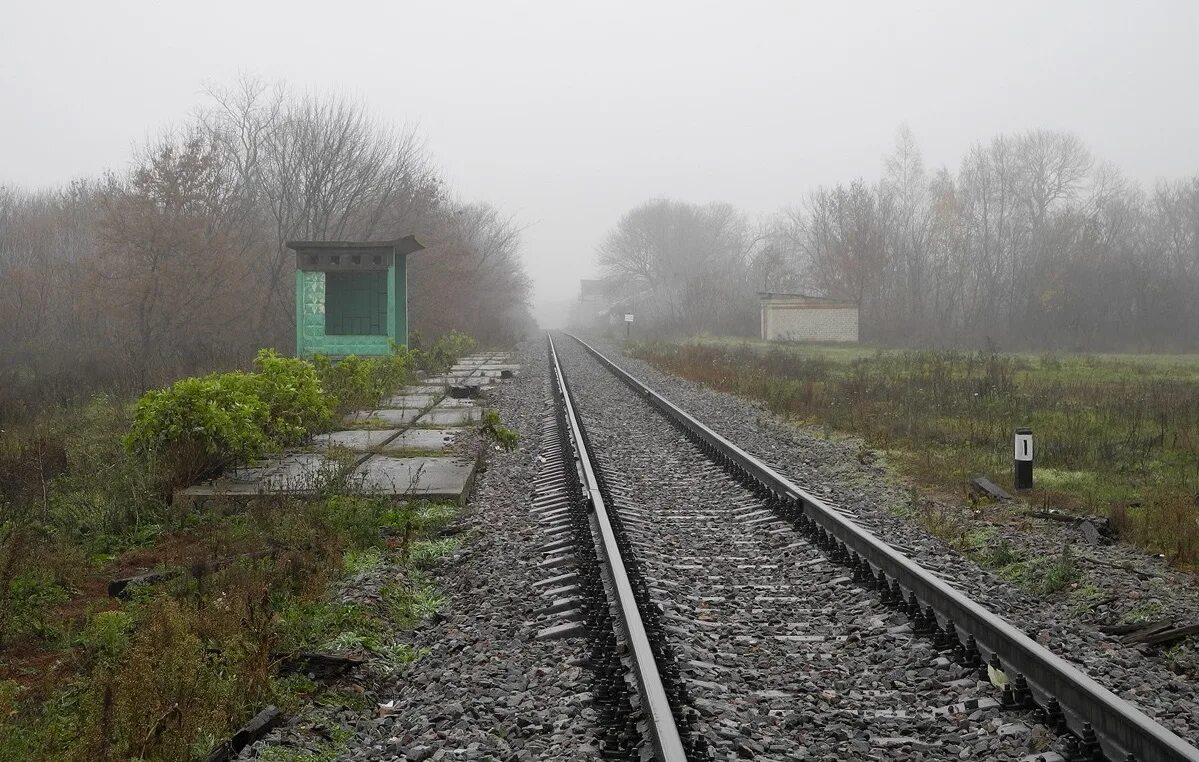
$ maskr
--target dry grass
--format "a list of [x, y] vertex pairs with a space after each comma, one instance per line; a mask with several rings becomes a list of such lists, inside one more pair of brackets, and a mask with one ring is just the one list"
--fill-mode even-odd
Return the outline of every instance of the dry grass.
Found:
[[763, 401], [771, 410], [797, 421], [863, 437], [871, 447], [884, 450], [908, 477], [922, 485], [955, 494], [972, 474], [982, 472], [1011, 487], [1011, 433], [1016, 426], [1032, 426], [1037, 443], [1037, 489], [1027, 496], [1030, 501], [1077, 512], [1107, 514], [1126, 539], [1167, 556], [1175, 565], [1194, 568], [1199, 560], [1199, 367], [1183, 359], [1174, 365], [1159, 357], [1141, 364], [1127, 357], [1049, 356], [1038, 358], [985, 351], [833, 351], [818, 347], [708, 343], [632, 345], [630, 352], [662, 369], [725, 391]]

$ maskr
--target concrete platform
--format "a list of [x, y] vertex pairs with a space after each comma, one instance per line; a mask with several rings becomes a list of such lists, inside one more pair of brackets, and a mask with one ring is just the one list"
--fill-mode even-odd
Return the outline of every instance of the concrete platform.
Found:
[[397, 458], [376, 455], [367, 460], [355, 473], [354, 483], [359, 484], [361, 491], [378, 494], [418, 497], [434, 500], [451, 500], [460, 504], [465, 502], [473, 485], [475, 469], [474, 463], [468, 460], [445, 458]]
[[337, 462], [321, 453], [289, 453], [270, 460], [264, 465], [251, 468], [235, 469], [219, 479], [178, 491], [175, 496], [189, 500], [209, 496], [248, 496], [266, 494], [311, 494], [322, 482], [335, 474]]
[[417, 420], [416, 425], [465, 426], [482, 421], [482, 409], [477, 407], [468, 407], [466, 408], [435, 408], [427, 412]]
[[356, 452], [369, 452], [375, 450], [387, 440], [400, 433], [403, 429], [395, 428], [384, 429], [348, 430], [319, 435], [313, 438], [313, 445], [318, 448], [325, 449], [336, 447], [343, 448]]
[[421, 416], [422, 408], [380, 408], [368, 413], [360, 412], [346, 419], [348, 424], [360, 423], [368, 421], [385, 423], [391, 426], [397, 426], [414, 423]]
[[446, 397], [440, 401], [432, 408], [433, 410], [442, 409], [469, 408], [477, 406], [474, 401], [467, 399], [462, 399], [450, 397]]
[[414, 408], [421, 409], [429, 406], [437, 402], [441, 395], [437, 394], [423, 393], [417, 394], [402, 394], [393, 396], [383, 401], [380, 406], [387, 408]]
[[414, 428], [406, 431], [387, 445], [386, 450], [414, 449], [427, 450], [445, 450], [449, 448], [454, 436], [461, 432], [461, 429], [446, 428], [442, 429], [430, 429]]

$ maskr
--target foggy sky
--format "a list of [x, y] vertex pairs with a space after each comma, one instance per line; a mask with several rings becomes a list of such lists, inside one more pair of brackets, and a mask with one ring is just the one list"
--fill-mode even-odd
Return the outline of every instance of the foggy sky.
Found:
[[360, 97], [382, 116], [418, 125], [433, 155], [463, 199], [489, 201], [527, 223], [524, 252], [540, 301], [570, 297], [593, 266], [593, 249], [623, 211], [655, 195], [694, 201], [726, 200], [755, 215], [798, 203], [816, 185], [877, 177], [901, 122], [910, 125], [930, 167], [955, 167], [970, 144], [1003, 133], [1038, 127], [1075, 131], [1097, 155], [1145, 184], [1199, 173], [1199, 2], [731, 2], [359, 2], [71, 2], [0, 0], [0, 184], [48, 186], [126, 166], [132, 147], [164, 127], [182, 122], [203, 99], [204, 83], [230, 85], [241, 71], [288, 82], [296, 89], [337, 90]]

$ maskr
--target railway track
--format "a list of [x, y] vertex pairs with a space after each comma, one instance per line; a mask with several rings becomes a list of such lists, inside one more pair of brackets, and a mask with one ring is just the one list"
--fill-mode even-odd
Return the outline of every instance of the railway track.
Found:
[[532, 506], [547, 534], [542, 589], [550, 600], [540, 637], [586, 636], [603, 757], [632, 759], [891, 759], [1199, 760], [1197, 750], [896, 550], [838, 510], [812, 496], [642, 384], [590, 346], [573, 337], [547, 342], [555, 409], [544, 421], [543, 462]]

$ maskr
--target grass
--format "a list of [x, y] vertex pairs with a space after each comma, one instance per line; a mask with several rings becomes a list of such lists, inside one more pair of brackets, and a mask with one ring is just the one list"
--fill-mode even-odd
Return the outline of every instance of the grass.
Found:
[[[435, 530], [453, 520], [457, 507], [423, 502], [402, 503], [353, 494], [332, 475], [316, 500], [301, 503], [284, 497], [259, 499], [249, 510], [232, 515], [183, 512], [166, 503], [141, 462], [119, 443], [130, 422], [130, 403], [100, 396], [81, 408], [64, 409], [0, 433], [0, 760], [53, 759], [187, 759], [201, 756], [268, 702], [289, 709], [320, 698], [321, 690], [301, 678], [279, 676], [277, 654], [305, 650], [371, 651], [404, 662], [422, 655], [404, 640], [404, 631], [443, 604], [427, 570], [457, 547], [456, 540], [435, 539]], [[377, 609], [329, 600], [338, 579], [385, 566], [399, 576]], [[156, 567], [184, 572], [164, 583], [139, 586], [126, 601], [107, 596], [107, 580]], [[332, 738], [314, 759], [336, 757], [339, 740]]]
[[[1179, 568], [1199, 568], [1199, 355], [1041, 355], [951, 351], [881, 349], [858, 346], [779, 344], [703, 337], [689, 342], [632, 344], [627, 351], [662, 370], [765, 403], [769, 409], [795, 421], [820, 427], [828, 434], [862, 436], [868, 447], [886, 452], [890, 466], [921, 487], [959, 495], [970, 476], [982, 472], [1010, 490], [1012, 431], [1019, 426], [1031, 426], [1037, 446], [1036, 488], [1025, 495], [1028, 502], [1078, 513], [1106, 515], [1125, 539], [1166, 557]], [[960, 533], [952, 516], [923, 517], [942, 535]]]

